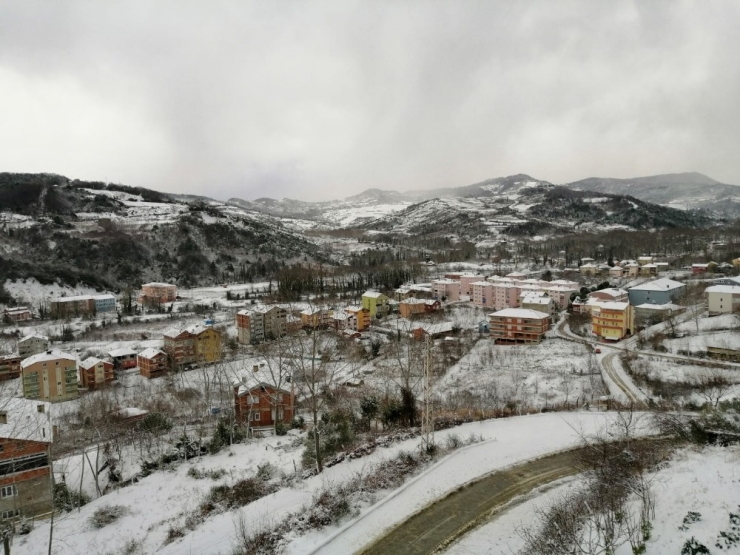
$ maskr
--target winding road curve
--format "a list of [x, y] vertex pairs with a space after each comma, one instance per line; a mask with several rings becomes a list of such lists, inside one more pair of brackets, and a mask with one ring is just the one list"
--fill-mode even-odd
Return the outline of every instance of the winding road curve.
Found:
[[357, 553], [364, 555], [413, 554], [426, 554], [439, 553], [460, 537], [490, 519], [516, 497], [526, 494], [537, 488], [562, 478], [579, 473], [580, 469], [576, 462], [581, 449], [577, 449], [552, 455], [491, 474], [471, 484], [464, 486], [432, 504], [403, 522], [384, 536]]

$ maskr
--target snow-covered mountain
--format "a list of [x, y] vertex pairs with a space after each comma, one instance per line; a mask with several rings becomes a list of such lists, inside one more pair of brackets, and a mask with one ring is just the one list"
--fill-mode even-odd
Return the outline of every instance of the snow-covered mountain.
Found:
[[705, 175], [694, 172], [689, 172], [623, 179], [607, 178], [589, 178], [566, 184], [568, 188], [615, 194], [629, 195], [645, 201], [681, 209], [703, 209], [734, 217], [740, 217], [740, 186], [721, 183]]

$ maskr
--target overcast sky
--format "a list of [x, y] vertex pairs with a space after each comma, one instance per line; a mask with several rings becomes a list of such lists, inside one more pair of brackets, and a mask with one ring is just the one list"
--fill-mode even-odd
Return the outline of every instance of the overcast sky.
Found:
[[740, 183], [740, 1], [538, 2], [450, 1], [222, 2], [4, 1], [0, 4], [0, 171], [43, 172], [223, 198], [289, 197], [311, 200], [343, 197], [371, 187], [400, 190], [465, 185], [492, 177], [521, 173], [558, 183], [594, 176], [626, 177], [696, 170], [724, 182]]

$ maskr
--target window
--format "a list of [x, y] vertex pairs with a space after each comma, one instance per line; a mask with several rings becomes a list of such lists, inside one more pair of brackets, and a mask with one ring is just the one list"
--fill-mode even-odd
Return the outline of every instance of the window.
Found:
[[17, 509], [16, 510], [12, 510], [2, 511], [1, 516], [3, 520], [6, 520], [11, 518], [20, 516], [20, 511], [21, 510]]
[[42, 413], [46, 412], [45, 411], [45, 409], [44, 405], [37, 405], [37, 412]]
[[0, 497], [3, 498], [9, 497], [13, 497], [17, 495], [17, 489], [15, 485], [8, 485], [10, 486], [5, 486], [0, 489]]
[[252, 416], [252, 420], [255, 421], [259, 421], [260, 419], [260, 414], [259, 412], [255, 412]]

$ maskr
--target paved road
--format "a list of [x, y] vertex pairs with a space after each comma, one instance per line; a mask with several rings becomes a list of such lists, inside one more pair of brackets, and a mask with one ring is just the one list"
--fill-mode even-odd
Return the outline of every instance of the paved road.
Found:
[[553, 481], [580, 472], [575, 462], [579, 449], [554, 455], [492, 474], [441, 499], [405, 521], [374, 543], [359, 552], [363, 555], [414, 554], [428, 554], [439, 552], [459, 537], [486, 521], [516, 496], [524, 494]]
[[618, 356], [618, 352], [613, 352], [603, 357], [601, 361], [603, 369], [608, 376], [627, 397], [630, 402], [639, 405], [643, 405], [643, 400], [635, 394], [633, 390], [636, 386], [632, 383], [627, 383], [614, 367], [614, 359]]

